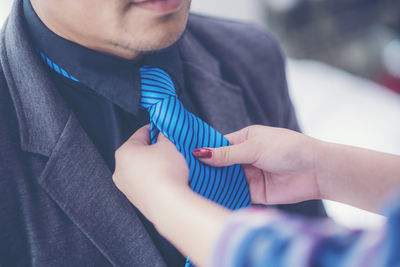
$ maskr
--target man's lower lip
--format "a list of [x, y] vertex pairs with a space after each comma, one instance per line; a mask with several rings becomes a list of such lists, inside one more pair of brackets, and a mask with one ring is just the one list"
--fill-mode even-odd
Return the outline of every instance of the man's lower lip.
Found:
[[178, 9], [179, 9], [183, 2], [182, 0], [148, 0], [140, 2], [133, 4], [137, 7], [141, 8], [160, 13], [165, 13], [172, 12]]

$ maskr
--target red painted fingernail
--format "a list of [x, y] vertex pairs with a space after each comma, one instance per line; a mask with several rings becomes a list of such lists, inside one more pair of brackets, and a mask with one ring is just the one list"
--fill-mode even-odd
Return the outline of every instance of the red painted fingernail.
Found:
[[205, 148], [197, 148], [199, 149], [194, 149], [193, 151], [193, 155], [198, 158], [211, 158], [212, 156], [212, 150]]

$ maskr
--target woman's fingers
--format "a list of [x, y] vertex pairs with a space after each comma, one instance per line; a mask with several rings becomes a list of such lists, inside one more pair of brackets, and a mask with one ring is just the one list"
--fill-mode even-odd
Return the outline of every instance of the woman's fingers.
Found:
[[135, 132], [128, 140], [128, 142], [136, 145], [140, 145], [142, 146], [151, 144], [150, 143], [150, 128], [149, 124], [144, 126]]
[[244, 128], [235, 132], [228, 134], [224, 136], [230, 143], [234, 145], [245, 142], [248, 138], [248, 134], [251, 127], [251, 126]]
[[246, 163], [243, 167], [244, 171], [249, 187], [250, 194], [252, 203], [257, 204], [270, 204], [268, 203], [267, 203], [266, 186], [265, 182], [266, 182], [265, 176], [266, 174], [261, 170], [251, 165], [247, 164]]
[[167, 143], [169, 145], [174, 146], [174, 145], [161, 131], [158, 135], [156, 144], [163, 144]]

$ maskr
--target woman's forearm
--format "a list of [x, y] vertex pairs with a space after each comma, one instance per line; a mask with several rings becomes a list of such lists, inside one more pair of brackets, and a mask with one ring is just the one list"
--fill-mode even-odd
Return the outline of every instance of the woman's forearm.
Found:
[[164, 196], [160, 195], [157, 197], [160, 204], [151, 211], [150, 219], [154, 224], [159, 232], [166, 238], [186, 256], [190, 256], [191, 261], [200, 266], [205, 266], [211, 254], [216, 238], [218, 238], [223, 225], [230, 212], [226, 209], [217, 205], [206, 199], [201, 197], [190, 190], [186, 188], [174, 188], [169, 191], [166, 191]]
[[316, 173], [322, 198], [337, 201], [375, 212], [379, 211], [382, 202], [387, 195], [400, 186], [400, 157], [394, 155], [343, 145], [321, 142], [319, 152], [319, 159], [316, 160]]

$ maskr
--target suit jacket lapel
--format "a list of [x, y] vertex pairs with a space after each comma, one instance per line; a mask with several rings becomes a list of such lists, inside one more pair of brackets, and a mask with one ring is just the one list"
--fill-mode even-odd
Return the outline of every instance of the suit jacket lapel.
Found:
[[193, 36], [191, 32], [187, 31], [179, 43], [180, 50], [185, 73], [185, 86], [190, 90], [197, 102], [200, 110], [200, 116], [217, 130], [224, 134], [240, 129], [250, 124], [243, 100], [242, 90], [238, 86], [228, 82], [222, 78], [220, 62], [202, 46], [197, 39]]
[[5, 26], [1, 46], [2, 53], [0, 59], [1, 64], [4, 71], [17, 114], [21, 138], [21, 146], [23, 150], [49, 157], [45, 169], [38, 179], [38, 182], [75, 224], [88, 238], [108, 259], [111, 263], [117, 266], [164, 266], [165, 264], [139, 219], [135, 209], [123, 195], [117, 190], [112, 181], [110, 172], [97, 150], [84, 131], [75, 117], [62, 100], [31, 45], [23, 24], [22, 1], [17, 0], [14, 4], [11, 14]]
[[46, 167], [39, 180], [41, 185], [58, 204], [69, 217], [112, 263], [117, 266], [139, 266], [145, 264], [151, 266], [164, 266], [163, 261], [137, 215], [135, 209], [119, 191], [114, 185], [111, 178], [111, 174], [97, 150], [81, 127], [74, 115], [70, 116], [52, 153]]

